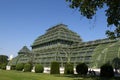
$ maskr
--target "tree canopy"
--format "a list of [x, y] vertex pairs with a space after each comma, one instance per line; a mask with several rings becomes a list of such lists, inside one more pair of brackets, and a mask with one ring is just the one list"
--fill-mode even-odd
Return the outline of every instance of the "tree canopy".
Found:
[[0, 55], [0, 64], [3, 64], [8, 62], [8, 56], [4, 55]]
[[98, 10], [99, 9], [104, 8], [106, 5], [107, 7], [106, 11], [105, 9], [105, 14], [107, 18], [107, 20], [106, 20], [108, 24], [107, 23], [108, 27], [113, 26], [115, 27], [115, 30], [111, 31], [112, 30], [107, 30], [106, 33], [109, 38], [114, 39], [120, 37], [120, 0], [67, 0], [65, 1], [69, 2], [69, 4], [70, 8], [74, 9], [78, 9], [81, 15], [82, 15], [89, 19], [92, 19], [94, 15], [95, 15]]

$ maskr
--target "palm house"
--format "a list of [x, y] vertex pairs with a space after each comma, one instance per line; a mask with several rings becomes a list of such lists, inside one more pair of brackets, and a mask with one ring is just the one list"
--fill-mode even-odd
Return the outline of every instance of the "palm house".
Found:
[[12, 60], [9, 63], [9, 65], [15, 65], [18, 63], [23, 63], [32, 62], [33, 64], [37, 64], [37, 63], [41, 64], [45, 67], [49, 67], [51, 63], [51, 62], [55, 61], [59, 62], [61, 67], [62, 67], [68, 62], [72, 63], [75, 67], [78, 63], [83, 62], [85, 62], [90, 67], [98, 68], [99, 67], [103, 64], [108, 62], [112, 62], [113, 59], [118, 57], [119, 59], [120, 57], [120, 39], [111, 40], [106, 38], [107, 39], [101, 39], [92, 41], [84, 42], [83, 42], [81, 38], [77, 33], [72, 31], [73, 30], [68, 29], [67, 25], [63, 24], [58, 24], [48, 29], [45, 34], [38, 36], [39, 37], [35, 39], [32, 45], [31, 44], [32, 49], [31, 51], [25, 46], [18, 52], [18, 56], [17, 56]]

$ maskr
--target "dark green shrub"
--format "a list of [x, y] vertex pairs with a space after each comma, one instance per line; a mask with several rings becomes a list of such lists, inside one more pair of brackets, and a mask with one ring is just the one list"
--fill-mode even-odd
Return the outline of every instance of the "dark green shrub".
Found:
[[28, 63], [27, 62], [24, 66], [24, 72], [31, 72], [32, 66]]
[[0, 66], [0, 70], [2, 66], [2, 65], [1, 63]]
[[22, 63], [20, 63], [16, 65], [16, 70], [21, 71], [23, 70], [24, 66], [24, 64]]
[[16, 70], [16, 65], [11, 65], [10, 70]]
[[110, 64], [104, 64], [104, 65], [100, 67], [100, 76], [103, 77], [114, 77], [114, 73], [113, 68]]
[[58, 62], [51, 62], [51, 67], [50, 74], [60, 74], [60, 73], [59, 67], [60, 69], [59, 64]]
[[74, 68], [72, 64], [70, 63], [66, 63], [65, 66], [64, 74], [74, 74]]
[[76, 71], [77, 73], [82, 75], [86, 75], [88, 71], [88, 66], [84, 63], [79, 63], [76, 67]]
[[6, 70], [6, 68], [7, 64], [3, 63], [1, 66], [1, 69]]
[[44, 67], [42, 65], [38, 64], [36, 64], [35, 67], [35, 73], [43, 73], [44, 69]]

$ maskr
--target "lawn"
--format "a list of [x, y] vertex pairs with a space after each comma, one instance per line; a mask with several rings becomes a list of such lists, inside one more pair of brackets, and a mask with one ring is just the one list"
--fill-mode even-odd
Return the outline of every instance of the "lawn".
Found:
[[[43, 74], [39, 73], [26, 72], [12, 71], [0, 70], [0, 80], [107, 80], [105, 79], [100, 79], [92, 78], [88, 77], [90, 78], [76, 77], [70, 76], [68, 77], [69, 76], [65, 77], [65, 75], [53, 75], [47, 74], [41, 73]], [[120, 78], [116, 78], [118, 79], [108, 79], [111, 80], [120, 80]]]
[[14, 71], [10, 71], [0, 70], [0, 80], [74, 80], [72, 78], [66, 77], [61, 77], [53, 75], [47, 74], [34, 73], [30, 72], [24, 72]]

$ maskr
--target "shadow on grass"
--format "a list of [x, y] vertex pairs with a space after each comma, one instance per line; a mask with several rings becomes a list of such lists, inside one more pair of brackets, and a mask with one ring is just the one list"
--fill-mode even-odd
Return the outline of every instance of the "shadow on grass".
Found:
[[93, 77], [92, 80], [120, 80], [120, 77], [114, 77], [110, 78], [100, 77]]
[[72, 75], [59, 74], [53, 76], [60, 77], [66, 77], [73, 78], [73, 80], [120, 80], [120, 77], [116, 77], [108, 78], [96, 76], [84, 75], [81, 76], [81, 75], [74, 74]]

